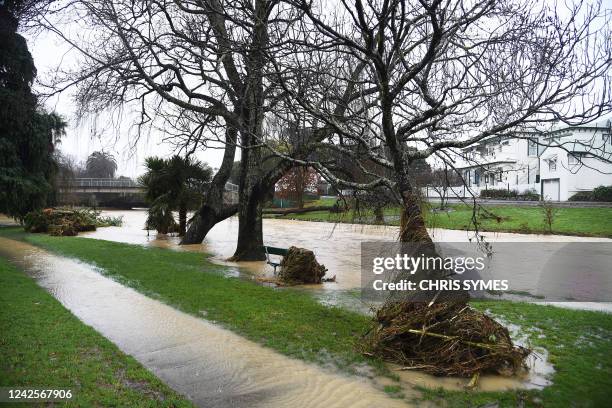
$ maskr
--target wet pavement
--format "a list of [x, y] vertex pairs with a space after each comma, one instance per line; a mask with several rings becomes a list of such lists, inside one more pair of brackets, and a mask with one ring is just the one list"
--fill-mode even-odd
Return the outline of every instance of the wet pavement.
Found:
[[382, 391], [374, 387], [368, 378], [344, 375], [283, 356], [204, 320], [186, 314], [124, 286], [100, 274], [95, 267], [78, 261], [54, 255], [25, 243], [0, 238], [0, 255], [9, 258], [34, 278], [76, 316], [116, 344], [122, 351], [133, 356], [168, 385], [201, 407], [392, 407], [406, 406], [405, 402], [390, 398]]
[[[282, 356], [203, 319], [188, 315], [105, 277], [92, 265], [55, 255], [25, 243], [0, 238], [0, 255], [9, 258], [33, 277], [75, 315], [119, 346], [121, 350], [133, 356], [172, 388], [193, 400], [197, 405], [209, 407], [278, 407], [293, 406], [316, 407], [380, 407], [405, 406], [406, 402], [388, 397], [381, 389], [386, 385], [397, 385], [396, 381], [374, 375], [367, 370], [360, 376], [350, 376]], [[265, 220], [265, 227], [272, 238], [265, 243], [279, 246], [298, 245], [314, 249], [321, 261], [333, 268], [343, 284], [326, 283], [305, 288], [321, 299], [322, 303], [337, 304], [346, 302], [345, 290], [359, 285], [359, 252], [361, 240], [390, 240], [398, 232], [395, 228], [272, 220]], [[153, 231], [149, 234], [143, 230], [144, 211], [121, 212], [125, 222], [123, 227], [101, 228], [87, 237], [169, 248], [212, 252], [221, 263], [233, 250], [237, 220], [231, 219], [216, 226], [203, 245], [179, 246], [177, 237], [157, 236]], [[548, 385], [552, 369], [543, 350], [529, 360], [529, 371], [518, 377], [482, 376], [477, 390], [494, 391], [522, 388], [541, 388]], [[410, 396], [416, 386], [461, 390], [468, 382], [464, 378], [439, 378], [415, 371], [397, 371], [405, 395]], [[263, 262], [252, 262], [245, 267], [241, 263], [237, 273], [258, 275], [271, 273]], [[118, 216], [119, 212], [108, 212], [107, 215]], [[393, 371], [401, 367], [389, 366]]]

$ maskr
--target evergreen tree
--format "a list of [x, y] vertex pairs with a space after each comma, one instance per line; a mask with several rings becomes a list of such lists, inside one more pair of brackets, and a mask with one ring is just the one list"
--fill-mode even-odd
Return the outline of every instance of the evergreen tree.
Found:
[[63, 133], [66, 125], [62, 118], [54, 113], [46, 113], [39, 108], [37, 98], [30, 89], [36, 76], [36, 69], [25, 39], [18, 32], [18, 16], [23, 13], [23, 1], [5, 1], [0, 4], [0, 212], [21, 220], [27, 212], [43, 207], [53, 200], [53, 183], [56, 166], [53, 156], [54, 145]]

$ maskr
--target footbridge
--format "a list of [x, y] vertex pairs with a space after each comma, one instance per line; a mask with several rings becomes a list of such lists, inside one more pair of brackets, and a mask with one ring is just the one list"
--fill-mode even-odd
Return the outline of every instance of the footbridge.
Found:
[[[99, 205], [111, 205], [117, 201], [133, 204], [144, 205], [145, 187], [133, 179], [125, 178], [120, 179], [98, 178], [75, 178], [73, 179], [64, 180], [59, 183], [59, 192], [63, 202], [67, 202], [71, 201], [76, 202], [90, 201], [94, 200]], [[238, 186], [229, 182], [225, 184], [224, 195], [224, 202], [230, 204], [238, 202]]]

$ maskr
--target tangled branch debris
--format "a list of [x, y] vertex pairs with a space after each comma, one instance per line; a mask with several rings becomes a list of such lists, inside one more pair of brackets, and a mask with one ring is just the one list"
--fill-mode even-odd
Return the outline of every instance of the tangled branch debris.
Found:
[[105, 217], [100, 217], [99, 212], [89, 209], [48, 208], [43, 210], [30, 212], [26, 215], [24, 229], [29, 232], [38, 233], [44, 232], [56, 236], [75, 236], [79, 232], [96, 230], [96, 227], [108, 226], [121, 224], [121, 218]]
[[472, 377], [481, 373], [492, 372], [504, 375], [514, 375], [525, 368], [525, 359], [531, 351], [513, 344], [507, 329], [487, 315], [473, 309], [464, 302], [423, 303], [409, 302], [389, 302], [376, 312], [375, 319], [376, 327], [365, 336], [364, 352], [369, 355], [379, 356], [385, 360], [404, 365], [406, 369], [419, 369], [434, 375]]
[[283, 258], [281, 262], [278, 280], [286, 284], [312, 283], [316, 284], [321, 283], [324, 276], [327, 270], [324, 265], [318, 263], [313, 252], [309, 250], [292, 246], [288, 250], [287, 254]]

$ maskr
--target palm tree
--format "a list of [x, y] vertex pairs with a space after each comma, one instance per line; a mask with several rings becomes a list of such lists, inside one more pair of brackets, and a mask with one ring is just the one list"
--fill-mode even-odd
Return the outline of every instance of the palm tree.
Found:
[[147, 222], [148, 226], [156, 228], [161, 233], [166, 233], [177, 226], [171, 212], [177, 209], [179, 218], [178, 231], [181, 236], [185, 234], [187, 221], [187, 211], [198, 206], [205, 186], [211, 176], [211, 169], [198, 161], [193, 161], [188, 157], [184, 158], [176, 155], [167, 160], [156, 157], [150, 157], [146, 159], [145, 164], [147, 172], [139, 178], [140, 183], [145, 187], [146, 193], [145, 197], [150, 204], [149, 215]]
[[175, 154], [168, 162], [166, 175], [169, 181], [170, 187], [170, 193], [174, 199], [179, 218], [179, 235], [183, 236], [185, 234], [187, 221], [187, 212], [189, 208], [193, 208], [199, 206], [206, 183], [210, 181], [212, 174], [211, 168], [198, 161], [193, 161], [188, 157], [183, 158]]
[[86, 173], [88, 177], [97, 178], [113, 178], [117, 169], [117, 163], [113, 155], [104, 151], [95, 151], [87, 158], [86, 165]]
[[164, 175], [167, 164], [164, 159], [156, 157], [149, 157], [145, 159], [146, 173], [139, 177], [139, 183], [145, 187], [145, 199], [149, 204], [148, 216], [146, 223], [146, 230], [153, 228], [160, 233], [166, 234], [173, 229], [176, 224], [172, 215], [172, 208], [170, 204], [171, 199], [168, 193], [169, 188], [167, 179]]

